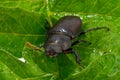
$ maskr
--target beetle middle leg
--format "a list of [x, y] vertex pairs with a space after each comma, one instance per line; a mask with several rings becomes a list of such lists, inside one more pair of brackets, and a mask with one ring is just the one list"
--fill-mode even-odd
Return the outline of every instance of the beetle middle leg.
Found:
[[75, 40], [72, 44], [72, 46], [73, 46], [77, 44], [82, 42], [86, 43], [91, 44], [91, 42], [86, 40], [78, 40], [76, 42]]
[[81, 60], [77, 52], [72, 48], [69, 49], [64, 51], [64, 55], [65, 54], [73, 53], [74, 54], [76, 58], [76, 61], [79, 65]]

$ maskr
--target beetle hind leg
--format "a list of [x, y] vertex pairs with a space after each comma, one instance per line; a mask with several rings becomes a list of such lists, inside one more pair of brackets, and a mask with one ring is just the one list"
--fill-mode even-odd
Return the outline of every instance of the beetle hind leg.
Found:
[[79, 36], [82, 35], [86, 34], [88, 32], [96, 30], [105, 29], [108, 31], [111, 30], [107, 27], [97, 27], [93, 28], [80, 32]]

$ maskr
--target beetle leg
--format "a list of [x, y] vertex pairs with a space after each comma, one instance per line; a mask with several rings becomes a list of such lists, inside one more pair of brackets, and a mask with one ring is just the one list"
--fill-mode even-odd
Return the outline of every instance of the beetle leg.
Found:
[[72, 44], [72, 46], [73, 46], [81, 42], [82, 42], [86, 43], [91, 44], [91, 42], [86, 40], [76, 40], [78, 41], [74, 41]]
[[88, 32], [95, 30], [104, 29], [108, 30], [107, 31], [111, 30], [107, 27], [95, 27], [97, 28], [93, 28], [83, 31], [84, 32], [80, 32], [79, 36], [87, 33]]
[[76, 58], [76, 62], [79, 64], [80, 64], [80, 60], [81, 61], [79, 56], [77, 52], [72, 49], [74, 54]]
[[76, 62], [79, 64], [80, 64], [80, 60], [81, 61], [79, 56], [78, 53], [73, 49], [71, 48], [63, 52], [66, 54], [73, 53], [74, 54], [76, 58]]
[[38, 46], [38, 47], [34, 45], [29, 42], [25, 42], [27, 43], [25, 45], [29, 47], [33, 50], [43, 51], [41, 49], [42, 46]]

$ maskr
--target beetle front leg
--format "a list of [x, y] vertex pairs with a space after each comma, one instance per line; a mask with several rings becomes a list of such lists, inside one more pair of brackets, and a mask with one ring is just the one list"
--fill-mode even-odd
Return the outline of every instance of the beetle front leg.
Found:
[[78, 54], [74, 49], [71, 48], [63, 52], [66, 54], [73, 53], [74, 54], [76, 58], [76, 61], [79, 65], [81, 61], [81, 60]]
[[44, 46], [43, 45], [39, 46], [38, 47], [34, 45], [29, 42], [26, 42], [26, 44], [24, 44], [33, 50], [43, 51], [40, 49]]

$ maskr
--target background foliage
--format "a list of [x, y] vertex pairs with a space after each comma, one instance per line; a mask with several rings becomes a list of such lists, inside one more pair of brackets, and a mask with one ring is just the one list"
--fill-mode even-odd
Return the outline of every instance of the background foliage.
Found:
[[[3, 80], [74, 80], [119, 80], [120, 78], [120, 36], [119, 38], [120, 30], [120, 4], [120, 0], [64, 0], [0, 0], [0, 79]], [[81, 43], [73, 47], [78, 52], [81, 57], [81, 63], [84, 67], [84, 68], [76, 64], [74, 56], [72, 54], [66, 55], [60, 55], [56, 58], [48, 58], [46, 57], [44, 52], [33, 51], [24, 44], [27, 42], [31, 42], [32, 44], [39, 45], [44, 43], [45, 39], [46, 30], [45, 29], [48, 25], [46, 22], [47, 19], [51, 26], [61, 17], [66, 15], [75, 15], [81, 17], [83, 21], [83, 30], [90, 28], [92, 28], [98, 26], [106, 26], [110, 28], [110, 31], [108, 32], [104, 30], [95, 31], [88, 33], [85, 35], [78, 38], [79, 39], [85, 39], [90, 41], [93, 43], [90, 45], [82, 43]], [[23, 59], [26, 61], [21, 61], [21, 59]]]

